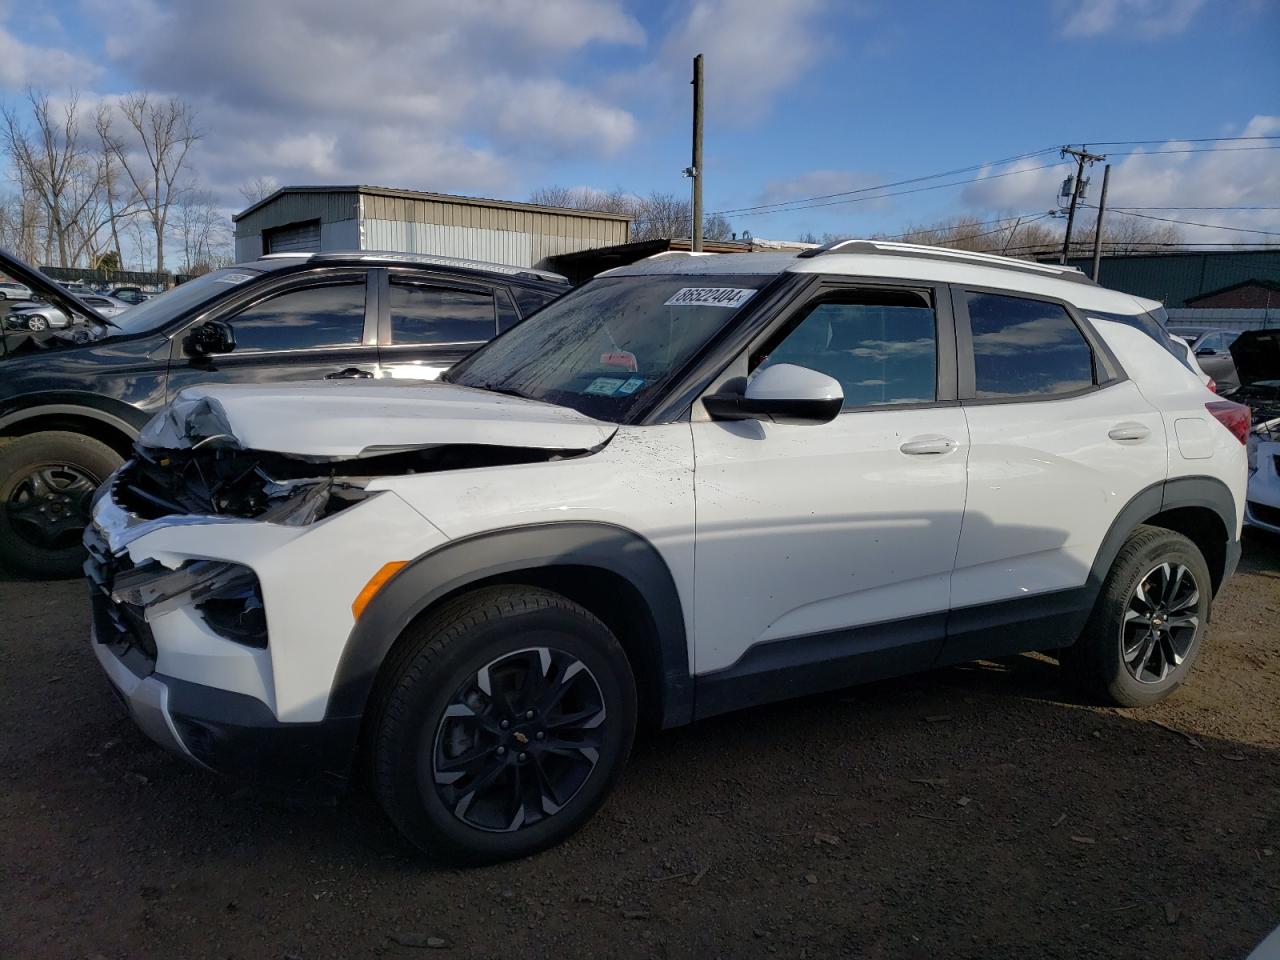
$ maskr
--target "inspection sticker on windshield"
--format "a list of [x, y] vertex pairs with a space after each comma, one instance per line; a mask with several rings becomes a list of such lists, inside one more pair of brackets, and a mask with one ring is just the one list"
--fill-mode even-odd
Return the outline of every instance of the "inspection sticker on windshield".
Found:
[[705, 305], [732, 308], [737, 308], [746, 302], [756, 291], [752, 289], [728, 288], [682, 288], [666, 301], [664, 305], [675, 306], [686, 306]]
[[253, 278], [253, 274], [237, 273], [229, 273], [216, 278], [214, 282], [233, 284], [237, 284], [245, 282]]
[[606, 396], [612, 396], [618, 388], [624, 384], [624, 380], [620, 378], [598, 377], [591, 384], [587, 386], [583, 392], [585, 395]]

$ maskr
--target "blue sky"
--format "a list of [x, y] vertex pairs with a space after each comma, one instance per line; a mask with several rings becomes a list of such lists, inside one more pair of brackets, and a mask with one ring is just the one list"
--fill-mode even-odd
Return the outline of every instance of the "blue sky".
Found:
[[[706, 209], [731, 210], [866, 187], [1078, 142], [1153, 140], [1143, 152], [1190, 148], [1175, 138], [1280, 136], [1280, 2], [1269, 0], [1031, 0], [1016, 2], [753, 0], [629, 3], [608, 0], [471, 0], [387, 0], [368, 10], [344, 0], [197, 3], [138, 0], [30, 1], [0, 5], [0, 96], [11, 102], [30, 83], [60, 95], [75, 88], [86, 103], [138, 89], [177, 94], [194, 102], [205, 136], [193, 155], [194, 173], [229, 209], [240, 205], [237, 186], [258, 176], [284, 183], [366, 183], [521, 199], [540, 184], [685, 193], [680, 171], [689, 161], [689, 58], [700, 50], [707, 58]], [[1066, 168], [1052, 166], [965, 186], [805, 210], [732, 214], [733, 228], [780, 239], [806, 231], [866, 234], [961, 214], [1044, 213]], [[1137, 206], [1280, 206], [1280, 149], [1123, 157], [1134, 147], [1115, 146], [1112, 202]], [[1230, 211], [1167, 215], [1280, 232], [1280, 211]], [[1187, 229], [1187, 239], [1260, 240], [1265, 236]], [[1021, 164], [1029, 169], [1059, 160], [1048, 152]], [[1265, 146], [1278, 140], [1220, 145]]]

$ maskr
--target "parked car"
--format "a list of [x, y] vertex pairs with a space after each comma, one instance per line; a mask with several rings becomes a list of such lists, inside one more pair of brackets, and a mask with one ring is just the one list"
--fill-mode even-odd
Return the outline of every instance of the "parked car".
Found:
[[1185, 354], [1186, 365], [1194, 372], [1208, 389], [1216, 393], [1218, 389], [1216, 382], [1199, 364], [1192, 346], [1184, 337], [1171, 333], [1170, 338], [1184, 350]]
[[99, 492], [87, 536], [96, 657], [144, 731], [177, 754], [211, 769], [294, 768], [343, 776], [365, 769], [393, 823], [428, 854], [472, 863], [526, 855], [564, 838], [589, 819], [618, 779], [639, 724], [668, 727], [751, 705], [957, 662], [1034, 650], [1055, 651], [1070, 676], [1097, 701], [1133, 707], [1157, 702], [1185, 680], [1199, 652], [1214, 595], [1236, 566], [1244, 501], [1248, 410], [1208, 392], [1158, 322], [1159, 305], [1097, 287], [1074, 269], [902, 244], [848, 240], [804, 255], [666, 256], [606, 272], [507, 332], [433, 382], [210, 385], [186, 389], [144, 429], [133, 456]]
[[[49, 330], [70, 328], [73, 324], [73, 315], [69, 316], [67, 312], [44, 299], [35, 299], [17, 303], [10, 307], [5, 323], [7, 327], [39, 333]], [[91, 294], [80, 297], [83, 303], [93, 307], [100, 318], [111, 318], [129, 309], [131, 305], [105, 296]], [[83, 339], [89, 339], [87, 334]]]
[[120, 286], [111, 291], [111, 295], [117, 299], [123, 302], [136, 305], [152, 298], [153, 294], [147, 292], [138, 287]]
[[1231, 344], [1231, 353], [1242, 384], [1234, 398], [1252, 408], [1253, 425], [1248, 444], [1249, 475], [1245, 522], [1257, 528], [1280, 535], [1280, 329], [1244, 331]]
[[[84, 554], [80, 542], [91, 491], [126, 457], [144, 422], [183, 386], [205, 382], [254, 383], [323, 378], [430, 378], [569, 287], [563, 278], [537, 271], [449, 259], [363, 252], [269, 257], [205, 275], [109, 318], [94, 304], [107, 298], [81, 297], [44, 280], [46, 303], [6, 330], [0, 344], [0, 562], [28, 576], [70, 576], [78, 572]], [[2, 254], [0, 266], [40, 290], [40, 274]]]
[[1219, 393], [1225, 395], [1234, 393], [1241, 384], [1232, 357], [1230, 348], [1242, 331], [1232, 330], [1174, 327], [1169, 332], [1182, 337], [1192, 346], [1198, 365], [1215, 381]]
[[30, 288], [24, 284], [10, 281], [0, 281], [0, 300], [28, 300], [32, 297], [32, 292]]

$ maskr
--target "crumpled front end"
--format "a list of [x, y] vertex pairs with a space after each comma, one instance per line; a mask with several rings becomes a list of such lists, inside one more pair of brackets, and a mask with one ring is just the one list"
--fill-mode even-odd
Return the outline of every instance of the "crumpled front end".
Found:
[[1280, 535], [1280, 389], [1272, 401], [1255, 399], [1251, 404], [1254, 422], [1248, 441], [1249, 478], [1247, 492], [1245, 523]]

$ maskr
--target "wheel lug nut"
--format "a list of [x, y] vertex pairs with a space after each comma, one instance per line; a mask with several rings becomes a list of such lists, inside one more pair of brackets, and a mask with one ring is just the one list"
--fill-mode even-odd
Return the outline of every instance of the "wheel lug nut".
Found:
[[545, 740], [545, 731], [538, 731], [535, 736], [537, 740]]
[[504, 756], [506, 752], [506, 748], [503, 746], [498, 746], [496, 750], [496, 756]]
[[504, 730], [510, 728], [510, 722], [507, 720], [502, 720], [500, 723], [500, 728]]
[[534, 710], [528, 710], [525, 714], [525, 719], [528, 720], [532, 719], [534, 716]]
[[524, 753], [520, 753], [518, 756], [518, 762], [525, 762], [528, 756]]

